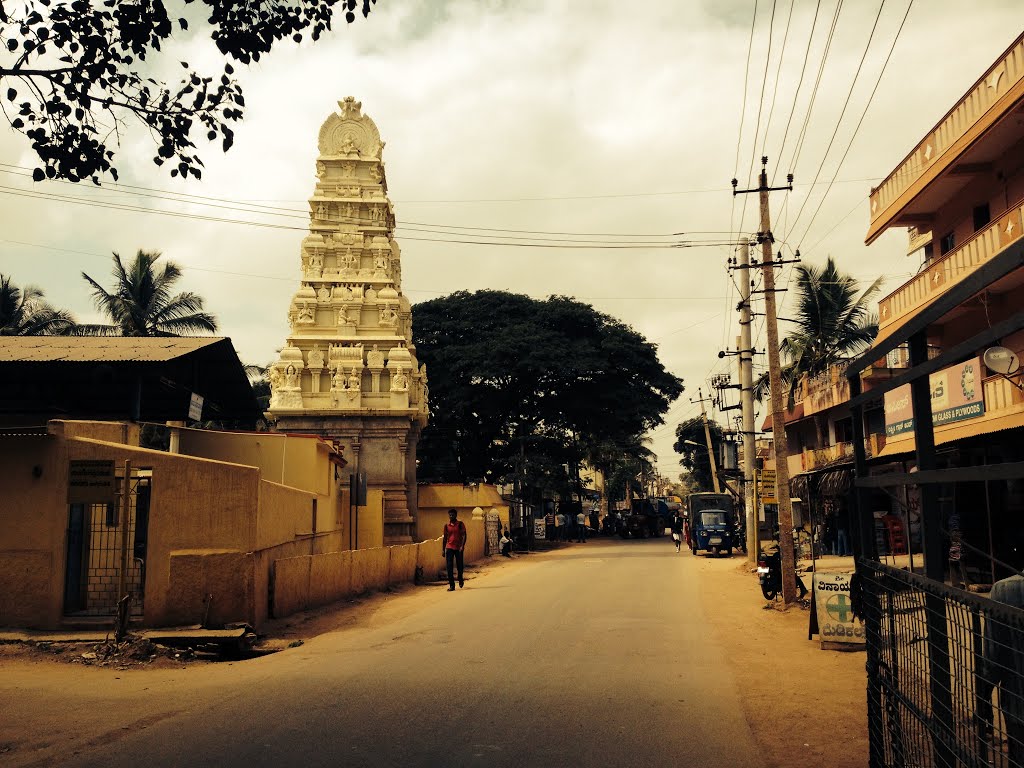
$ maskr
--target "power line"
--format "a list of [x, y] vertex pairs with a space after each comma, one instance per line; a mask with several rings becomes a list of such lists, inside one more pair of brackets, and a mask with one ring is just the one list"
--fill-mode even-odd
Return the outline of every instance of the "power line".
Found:
[[[745, 69], [741, 105], [741, 113], [734, 165], [734, 178], [738, 177], [739, 160], [745, 116], [749, 77], [750, 63], [752, 52], [755, 25], [757, 13], [757, 0], [755, 0], [751, 24], [750, 38], [748, 44], [748, 51]], [[735, 208], [735, 196], [733, 196], [730, 214], [730, 230], [733, 230], [733, 219]], [[740, 229], [742, 229], [742, 215]]]
[[764, 155], [768, 139], [771, 122], [773, 115], [777, 96], [782, 66], [784, 59], [793, 12], [795, 0], [790, 0], [790, 6], [782, 43], [782, 47], [780, 51], [773, 92], [771, 105], [766, 123], [764, 139], [761, 154]]
[[[95, 189], [113, 191], [118, 193], [153, 199], [158, 199], [249, 213], [260, 213], [291, 218], [308, 219], [311, 215], [309, 209], [288, 208], [273, 206], [264, 206], [226, 198], [203, 196], [122, 184], [109, 184]], [[513, 229], [407, 221], [396, 223], [397, 227], [412, 229], [422, 227], [445, 230], [451, 229], [488, 232], [590, 237], [641, 238], [670, 238], [685, 234], [729, 234], [729, 231], [695, 231], [675, 233], [601, 233], [557, 232], [538, 230], [519, 230]], [[14, 175], [31, 177], [31, 168], [0, 163], [0, 171]], [[90, 189], [65, 180], [56, 179], [58, 183], [73, 184], [78, 189]], [[35, 190], [31, 190], [40, 194], [46, 194]]]
[[[881, 0], [880, 5], [870, 32], [866, 45], [859, 62], [834, 130], [815, 174], [812, 184], [816, 183], [818, 179], [830, 152], [851, 99], [875, 34], [886, 0]], [[799, 211], [793, 221], [792, 226], [795, 229], [810, 198], [809, 194], [804, 200]]]
[[[573, 295], [574, 299], [592, 301], [720, 301], [722, 296], [585, 296]], [[301, 276], [282, 276], [262, 274], [251, 272], [240, 272], [190, 265], [189, 270], [229, 276], [271, 280], [294, 283], [302, 282]], [[23, 241], [0, 238], [0, 242], [42, 249], [106, 259], [111, 255], [59, 247]], [[451, 292], [451, 290], [443, 291], [428, 289], [403, 290], [403, 294], [429, 294], [441, 296]], [[668, 333], [650, 341], [657, 341], [701, 324], [719, 315], [716, 314], [688, 326]]]
[[[0, 186], [0, 194], [88, 206], [128, 212], [151, 214], [216, 223], [224, 223], [290, 231], [309, 231], [308, 227], [244, 220], [167, 210], [113, 202], [95, 201], [64, 195]], [[696, 240], [667, 243], [645, 243], [633, 244], [560, 241], [537, 242], [508, 242], [494, 239], [488, 240], [473, 240], [442, 238], [428, 238], [404, 235], [401, 240], [410, 241], [492, 246], [561, 249], [605, 250], [665, 250], [679, 248], [708, 247], [718, 247], [729, 244], [730, 241], [715, 240], [703, 241]], [[422, 234], [435, 234], [428, 231]]]
[[794, 148], [794, 152], [788, 167], [795, 170], [803, 146], [813, 109], [825, 66], [834, 36], [835, 31], [843, 4], [843, 0], [838, 0], [828, 34], [814, 85], [812, 89], [806, 113]]
[[[748, 169], [747, 179], [751, 178], [757, 152], [758, 138], [760, 130], [760, 123], [763, 107], [764, 93], [766, 85], [771, 54], [774, 19], [777, 0], [773, 0], [768, 35], [768, 46], [758, 108], [758, 112], [755, 126], [750, 163]], [[745, 195], [741, 210], [740, 223], [740, 228], [742, 231], [747, 204], [747, 196]]]
[[799, 94], [803, 81], [809, 59], [811, 45], [816, 27], [816, 23], [819, 13], [821, 4], [821, 0], [817, 0], [815, 11], [804, 57], [804, 59], [790, 111], [783, 134], [783, 143], [778, 152], [775, 167], [772, 173], [773, 184], [784, 152], [786, 142], [789, 135], [789, 129], [795, 112]]
[[[833, 179], [837, 177], [846, 158], [861, 127], [880, 84], [897, 42], [911, 10], [914, 0], [910, 0], [905, 13], [881, 68], [873, 88], [846, 148], [833, 174]], [[815, 212], [799, 240], [800, 243], [808, 233], [832, 187], [831, 182], [826, 188]]]

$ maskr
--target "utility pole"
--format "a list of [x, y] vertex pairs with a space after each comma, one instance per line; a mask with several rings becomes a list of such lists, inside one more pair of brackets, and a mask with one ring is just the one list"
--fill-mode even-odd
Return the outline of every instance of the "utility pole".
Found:
[[702, 395], [702, 390], [698, 389], [698, 398], [696, 401], [691, 398], [690, 402], [699, 402], [701, 406], [702, 418], [709, 457], [712, 477], [714, 491], [716, 494], [721, 492], [717, 471], [717, 465], [712, 443], [708, 421], [704, 404], [705, 400]]
[[776, 291], [772, 247], [774, 240], [771, 230], [768, 193], [775, 190], [792, 190], [793, 174], [787, 176], [787, 185], [783, 187], [769, 187], [767, 179], [767, 157], [762, 157], [762, 169], [759, 176], [759, 185], [756, 189], [736, 190], [737, 180], [733, 180], [733, 195], [758, 192], [760, 204], [760, 229], [758, 239], [762, 249], [761, 265], [763, 272], [771, 405], [776, 471], [776, 497], [779, 513], [779, 542], [782, 572], [782, 590], [784, 603], [788, 605], [796, 601], [795, 564], [793, 546], [793, 518], [789, 479], [788, 456], [785, 430], [777, 317], [775, 295]]
[[760, 544], [758, 528], [757, 500], [754, 483], [756, 463], [753, 384], [753, 354], [751, 330], [752, 323], [751, 282], [749, 273], [750, 255], [750, 244], [747, 239], [741, 243], [737, 269], [739, 278], [740, 310], [739, 366], [740, 397], [742, 420], [741, 434], [743, 443], [744, 459], [743, 471], [745, 492], [746, 526], [748, 560], [756, 563], [759, 553]]

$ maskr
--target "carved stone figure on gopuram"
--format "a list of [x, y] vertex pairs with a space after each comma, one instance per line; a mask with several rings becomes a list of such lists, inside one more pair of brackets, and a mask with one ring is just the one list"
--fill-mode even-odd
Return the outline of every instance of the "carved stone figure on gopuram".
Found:
[[401, 291], [400, 249], [393, 236], [396, 216], [388, 195], [379, 129], [352, 96], [339, 101], [340, 112], [330, 115], [320, 129], [318, 161], [309, 170], [315, 187], [309, 202], [310, 232], [302, 241], [294, 262], [298, 287], [286, 308], [291, 331], [269, 373], [271, 396], [268, 414], [278, 431], [313, 434], [342, 443], [348, 471], [366, 472], [370, 502], [383, 510], [382, 542], [359, 541], [360, 548], [411, 541], [415, 530], [416, 498], [415, 455], [419, 435], [427, 419], [426, 370], [418, 364], [412, 339], [411, 306]]

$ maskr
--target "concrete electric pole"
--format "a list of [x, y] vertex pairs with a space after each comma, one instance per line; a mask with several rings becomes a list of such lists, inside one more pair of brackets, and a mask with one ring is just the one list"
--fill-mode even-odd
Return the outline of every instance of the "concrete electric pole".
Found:
[[751, 333], [752, 318], [751, 303], [751, 283], [749, 274], [750, 254], [749, 240], [741, 243], [737, 268], [739, 279], [740, 338], [738, 344], [739, 377], [742, 424], [741, 432], [744, 457], [743, 469], [748, 561], [756, 562], [759, 554], [760, 542], [758, 532], [758, 507], [754, 481], [756, 466], [753, 383], [753, 353]]
[[710, 464], [714, 491], [716, 494], [721, 492], [717, 471], [717, 465], [710, 432], [708, 421], [704, 404], [705, 400], [702, 395], [702, 390], [698, 389], [698, 399], [695, 401], [691, 398], [691, 402], [699, 402], [701, 407], [702, 418]]
[[775, 190], [792, 190], [792, 173], [787, 178], [787, 185], [783, 187], [769, 187], [766, 173], [767, 157], [762, 157], [762, 169], [759, 176], [759, 185], [756, 189], [736, 190], [737, 181], [733, 179], [734, 195], [758, 191], [760, 204], [760, 229], [758, 239], [762, 249], [762, 260], [767, 338], [767, 350], [769, 361], [769, 379], [776, 471], [776, 497], [779, 513], [779, 542], [782, 572], [782, 592], [784, 602], [788, 605], [796, 601], [795, 563], [793, 545], [793, 518], [789, 479], [788, 456], [785, 429], [777, 316], [775, 296], [776, 291], [772, 247], [775, 240], [771, 231], [768, 192]]

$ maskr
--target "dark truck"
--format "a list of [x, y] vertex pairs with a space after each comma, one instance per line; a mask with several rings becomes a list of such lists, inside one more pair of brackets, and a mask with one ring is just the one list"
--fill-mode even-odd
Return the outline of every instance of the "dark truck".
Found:
[[619, 535], [623, 538], [631, 537], [636, 538], [656, 537], [661, 535], [666, 525], [660, 518], [658, 508], [657, 499], [650, 499], [643, 498], [632, 500], [631, 509], [624, 519], [623, 524], [619, 531]]
[[738, 546], [734, 539], [735, 510], [732, 497], [727, 494], [705, 493], [696, 493], [686, 496], [687, 517], [689, 528], [689, 543], [692, 553], [696, 554], [699, 550], [730, 555], [734, 546]]

